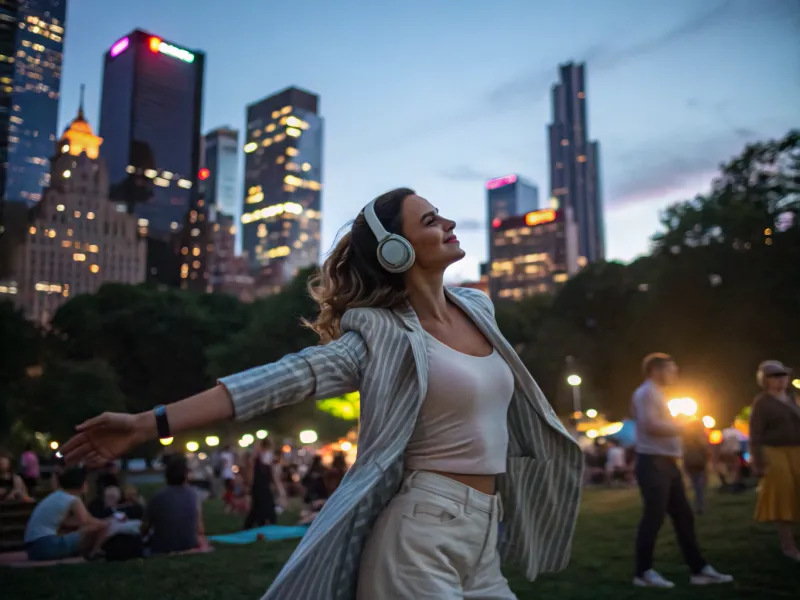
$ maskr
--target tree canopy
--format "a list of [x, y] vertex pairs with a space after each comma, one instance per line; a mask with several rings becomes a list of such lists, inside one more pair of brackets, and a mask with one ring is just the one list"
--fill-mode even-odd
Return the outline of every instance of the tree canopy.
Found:
[[[640, 361], [649, 351], [673, 353], [684, 373], [676, 395], [695, 396], [704, 414], [711, 414], [721, 425], [732, 420], [756, 393], [754, 372], [761, 359], [773, 358], [800, 365], [800, 218], [800, 132], [792, 131], [781, 139], [752, 144], [721, 168], [708, 193], [670, 207], [661, 214], [663, 230], [654, 235], [652, 254], [627, 265], [607, 261], [587, 266], [552, 296], [536, 296], [517, 302], [500, 302], [496, 312], [498, 324], [559, 413], [571, 411], [571, 391], [565, 379], [572, 372], [580, 374], [583, 408], [597, 408], [618, 419], [627, 415], [631, 393], [641, 380]], [[66, 438], [77, 421], [102, 410], [140, 411], [203, 391], [221, 376], [267, 363], [319, 342], [313, 332], [301, 325], [301, 318], [312, 318], [317, 308], [305, 289], [310, 271], [304, 271], [282, 292], [247, 305], [225, 295], [202, 295], [141, 285], [105, 284], [96, 294], [75, 296], [60, 308], [46, 333], [27, 321], [7, 302], [0, 302], [0, 438], [9, 433], [12, 423]], [[317, 403], [305, 402], [260, 416], [247, 425], [226, 424], [229, 434], [261, 428], [289, 437], [304, 428], [316, 428], [322, 439], [340, 436], [359, 419], [359, 400], [357, 394]]]

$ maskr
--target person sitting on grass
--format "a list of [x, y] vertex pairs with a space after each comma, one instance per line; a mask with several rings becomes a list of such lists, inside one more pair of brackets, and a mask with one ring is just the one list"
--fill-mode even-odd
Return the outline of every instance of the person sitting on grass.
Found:
[[194, 489], [188, 485], [188, 467], [186, 457], [180, 454], [174, 454], [166, 462], [165, 475], [167, 486], [156, 494], [147, 505], [141, 527], [141, 533], [143, 537], [149, 536], [149, 549], [154, 554], [163, 554], [187, 551], [204, 545], [205, 536], [201, 504]]
[[26, 487], [24, 482], [21, 477], [14, 473], [11, 468], [11, 461], [9, 457], [5, 455], [0, 455], [0, 502], [5, 502], [24, 501], [28, 500]]
[[91, 559], [100, 555], [100, 549], [107, 537], [108, 522], [91, 517], [80, 496], [85, 492], [86, 476], [82, 468], [72, 468], [67, 470], [60, 476], [59, 487], [40, 502], [33, 511], [27, 525], [24, 538], [26, 550], [30, 561], [47, 561], [82, 556]]

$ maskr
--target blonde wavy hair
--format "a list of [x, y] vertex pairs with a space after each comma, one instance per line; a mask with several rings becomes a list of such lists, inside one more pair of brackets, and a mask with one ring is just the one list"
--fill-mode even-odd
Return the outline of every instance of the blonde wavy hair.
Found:
[[[308, 288], [310, 295], [319, 304], [319, 314], [314, 321], [303, 320], [304, 324], [318, 334], [322, 342], [326, 343], [341, 336], [341, 320], [347, 309], [364, 307], [394, 309], [407, 303], [404, 275], [389, 273], [382, 268], [377, 259], [377, 240], [366, 222], [362, 211], [353, 222], [349, 230], [338, 242], [317, 273], [309, 279]], [[402, 234], [402, 207], [404, 199], [416, 193], [408, 188], [398, 188], [379, 196], [374, 203], [377, 217], [390, 233]]]

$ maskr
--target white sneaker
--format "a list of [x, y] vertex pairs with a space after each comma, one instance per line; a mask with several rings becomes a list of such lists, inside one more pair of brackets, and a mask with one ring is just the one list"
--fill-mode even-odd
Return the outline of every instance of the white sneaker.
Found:
[[636, 586], [641, 587], [672, 588], [673, 588], [675, 584], [661, 576], [657, 571], [650, 569], [644, 573], [641, 577], [635, 577], [632, 583]]
[[726, 574], [719, 573], [711, 565], [706, 565], [699, 574], [692, 575], [689, 582], [694, 585], [707, 585], [714, 584], [729, 583], [734, 580], [733, 576]]

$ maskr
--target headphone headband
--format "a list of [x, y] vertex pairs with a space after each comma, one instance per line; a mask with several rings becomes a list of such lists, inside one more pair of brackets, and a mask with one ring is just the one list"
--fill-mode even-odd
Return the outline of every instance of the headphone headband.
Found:
[[377, 200], [376, 198], [366, 205], [363, 211], [367, 223], [379, 243], [386, 239], [390, 235], [379, 220], [375, 211], [375, 204]]

